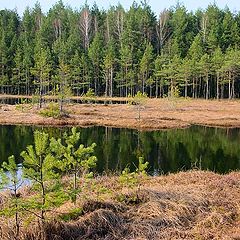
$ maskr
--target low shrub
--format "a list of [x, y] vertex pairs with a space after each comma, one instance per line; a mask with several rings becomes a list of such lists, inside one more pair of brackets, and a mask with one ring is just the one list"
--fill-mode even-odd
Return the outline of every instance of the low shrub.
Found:
[[45, 116], [43, 117], [47, 117], [60, 118], [61, 116], [61, 115], [58, 104], [57, 103], [53, 103], [53, 102], [49, 104], [48, 107], [40, 111], [40, 115]]

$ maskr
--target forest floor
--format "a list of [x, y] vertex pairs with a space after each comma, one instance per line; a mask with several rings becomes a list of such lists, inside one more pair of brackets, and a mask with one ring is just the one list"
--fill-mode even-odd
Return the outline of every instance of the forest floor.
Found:
[[[226, 100], [216, 101], [218, 100], [185, 99], [179, 98], [181, 99], [148, 99], [142, 104], [140, 114], [140, 121], [138, 117], [138, 106], [129, 104], [101, 104], [80, 104], [76, 103], [64, 105], [65, 110], [69, 111], [69, 116], [61, 119], [57, 119], [44, 117], [39, 114], [39, 109], [30, 105], [23, 105], [16, 107], [16, 105], [0, 105], [0, 124], [14, 124], [37, 125], [42, 125], [63, 126], [67, 125], [88, 126], [105, 126], [123, 128], [129, 128], [147, 130], [178, 128], [184, 128], [193, 125], [201, 125], [223, 127], [240, 127], [240, 100]], [[125, 99], [117, 98], [117, 100], [114, 97], [114, 101], [128, 101]], [[104, 101], [104, 98], [98, 98], [97, 101]]]
[[[119, 184], [117, 176], [110, 177], [104, 176], [96, 179], [97, 183], [108, 190], [99, 192], [95, 184], [95, 188], [87, 187], [82, 191], [75, 205], [71, 203], [66, 203], [53, 212], [49, 213], [52, 219], [46, 224], [46, 240], [59, 239], [64, 239], [81, 240], [85, 239], [94, 240], [157, 240], [161, 239], [168, 240], [178, 239], [197, 240], [219, 239], [230, 240], [240, 240], [240, 172], [234, 172], [224, 175], [220, 175], [212, 172], [192, 170], [194, 171], [182, 172], [156, 177], [149, 177], [143, 180], [140, 189], [126, 189]], [[43, 240], [39, 235], [39, 226], [35, 225], [33, 219], [27, 229], [23, 230], [21, 240]], [[5, 219], [0, 218], [1, 226], [0, 236], [2, 240], [13, 239], [9, 230], [14, 225], [10, 222], [6, 223]], [[72, 220], [61, 220], [63, 216], [70, 216], [74, 209], [82, 209]], [[26, 188], [21, 195], [28, 194]]]

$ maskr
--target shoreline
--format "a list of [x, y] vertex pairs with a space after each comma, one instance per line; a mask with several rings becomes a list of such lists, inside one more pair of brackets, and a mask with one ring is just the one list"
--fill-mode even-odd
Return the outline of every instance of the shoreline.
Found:
[[[16, 105], [0, 104], [0, 125], [26, 125], [49, 126], [73, 126], [86, 127], [99, 126], [135, 129], [149, 131], [155, 130], [187, 128], [195, 125], [199, 125], [208, 127], [231, 128], [236, 128], [240, 127], [240, 101], [236, 100], [224, 100], [220, 101], [214, 100], [188, 99], [180, 99], [171, 100], [165, 99], [148, 99], [141, 108], [141, 118], [139, 122], [138, 117], [138, 113], [137, 106], [126, 104], [105, 104], [78, 103], [68, 104], [64, 106], [65, 110], [69, 111], [69, 117], [60, 119], [55, 119], [51, 117], [44, 117], [39, 114], [39, 109], [35, 106], [30, 108], [31, 104], [22, 104], [22, 109], [16, 109]], [[103, 101], [101, 97], [96, 100]], [[126, 101], [126, 99], [118, 100], [116, 101]]]
[[[173, 239], [239, 239], [240, 235], [240, 210], [238, 204], [240, 199], [239, 188], [240, 172], [232, 172], [224, 175], [215, 173], [208, 171], [193, 170], [189, 171], [154, 177], [147, 177], [141, 183], [141, 189], [137, 190], [137, 186], [131, 189], [121, 186], [117, 176], [108, 177], [104, 176], [97, 178], [97, 184], [102, 187], [109, 190], [99, 193], [99, 188], [84, 188], [75, 206], [72, 202], [67, 202], [53, 210], [48, 215], [48, 219], [45, 231], [49, 240], [57, 236], [61, 239], [111, 239], [115, 240], [120, 239], [164, 239], [168, 240]], [[21, 229], [24, 236], [31, 236], [38, 239], [39, 226], [33, 221], [28, 226]], [[2, 231], [8, 236], [12, 233], [11, 229], [12, 225], [8, 226], [5, 219], [0, 216], [0, 221], [2, 224]], [[22, 196], [26, 198], [32, 195], [32, 189], [23, 189]], [[65, 185], [69, 183], [69, 179], [65, 178]], [[81, 198], [82, 195], [89, 196], [85, 198]], [[76, 209], [79, 211], [73, 214]], [[27, 215], [25, 218], [32, 217]], [[69, 218], [65, 220], [64, 216]]]

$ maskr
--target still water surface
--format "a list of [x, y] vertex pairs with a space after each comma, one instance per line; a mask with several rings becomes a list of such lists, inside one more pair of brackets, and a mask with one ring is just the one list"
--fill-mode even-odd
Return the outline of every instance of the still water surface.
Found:
[[[78, 128], [81, 134], [81, 142], [88, 146], [94, 142], [98, 145], [95, 150], [95, 155], [98, 157], [97, 168], [98, 173], [113, 171], [119, 171], [128, 165], [132, 167], [136, 166], [138, 157], [142, 156], [150, 163], [149, 172], [153, 174], [176, 172], [180, 170], [187, 170], [196, 167], [198, 168], [211, 170], [222, 173], [240, 169], [240, 129], [224, 129], [195, 126], [187, 129], [180, 129], [146, 132], [139, 132], [135, 130], [102, 127], [82, 128]], [[21, 126], [0, 126], [0, 163], [7, 160], [8, 156], [14, 154], [17, 158], [19, 163], [21, 163], [20, 152], [25, 150], [27, 145], [33, 144], [33, 131], [37, 129], [41, 129], [55, 137], [60, 137], [65, 131], [69, 132], [70, 128], [39, 127]]]

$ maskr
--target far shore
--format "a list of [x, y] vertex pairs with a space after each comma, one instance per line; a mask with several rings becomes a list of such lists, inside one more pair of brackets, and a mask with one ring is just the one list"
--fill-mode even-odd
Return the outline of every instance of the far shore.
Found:
[[[188, 99], [181, 98], [169, 99], [147, 99], [141, 107], [140, 121], [138, 117], [138, 106], [127, 103], [133, 99], [123, 98], [95, 98], [90, 104], [85, 98], [85, 104], [74, 103], [66, 104], [63, 108], [69, 112], [69, 117], [66, 118], [56, 119], [49, 117], [44, 117], [39, 114], [39, 110], [36, 105], [32, 107], [30, 104], [23, 104], [20, 108], [16, 108], [16, 105], [0, 104], [0, 124], [3, 125], [38, 125], [61, 126], [79, 126], [83, 127], [96, 126], [104, 126], [120, 128], [127, 128], [143, 130], [157, 130], [164, 129], [185, 128], [194, 125], [201, 125], [215, 127], [219, 127], [236, 128], [240, 127], [240, 100], [218, 100]], [[0, 95], [0, 99], [13, 98], [31, 98], [31, 96]], [[78, 96], [71, 99], [80, 100], [84, 100]], [[106, 104], [98, 104], [99, 101], [104, 101]], [[44, 107], [48, 106], [45, 103]]]

